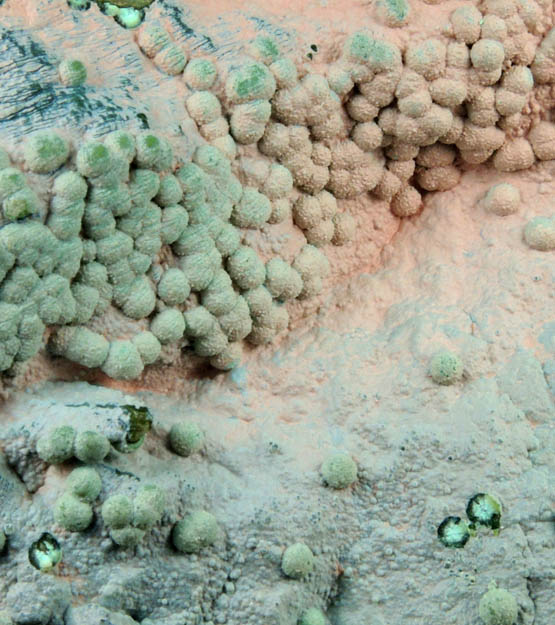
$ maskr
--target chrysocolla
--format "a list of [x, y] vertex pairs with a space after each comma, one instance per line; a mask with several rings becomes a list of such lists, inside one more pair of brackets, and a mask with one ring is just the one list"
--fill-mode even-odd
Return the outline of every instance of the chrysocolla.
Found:
[[478, 493], [471, 498], [468, 503], [466, 509], [466, 513], [470, 521], [474, 524], [480, 524], [495, 530], [499, 530], [502, 509], [499, 501], [489, 494], [482, 493]]
[[55, 567], [62, 559], [62, 550], [60, 544], [52, 534], [45, 531], [38, 540], [32, 543], [28, 551], [29, 562], [37, 569], [42, 572], [48, 571]]
[[467, 523], [457, 516], [448, 516], [442, 521], [437, 530], [438, 538], [446, 547], [455, 548], [460, 548], [464, 547], [470, 537], [470, 532]]

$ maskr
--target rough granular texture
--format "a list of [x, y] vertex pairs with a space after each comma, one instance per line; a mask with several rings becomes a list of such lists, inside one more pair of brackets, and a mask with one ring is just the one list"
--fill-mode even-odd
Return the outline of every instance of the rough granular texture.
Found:
[[[515, 601], [483, 601], [482, 613], [540, 625], [554, 622], [552, 510], [554, 360], [552, 211], [554, 41], [552, 7], [546, 0], [327, 2], [248, 3], [241, 0], [200, 3], [160, 0], [142, 8], [63, 0], [1, 3], [0, 52], [4, 74], [0, 121], [0, 361], [3, 407], [0, 465], [0, 617], [9, 623], [156, 625], [323, 625], [478, 622], [482, 598], [493, 578]], [[465, 525], [469, 538], [448, 549], [436, 532], [443, 519], [464, 517], [465, 503], [492, 492], [504, 511], [498, 523]], [[58, 70], [69, 48], [86, 64], [87, 81], [69, 85]], [[41, 555], [49, 574], [35, 568], [44, 534], [61, 546]], [[205, 436], [199, 449], [179, 423], [198, 423]], [[322, 479], [327, 457], [351, 458]], [[102, 483], [73, 477], [81, 469], [96, 471]], [[49, 439], [52, 431], [70, 427], [69, 441]], [[172, 453], [172, 428], [185, 453]], [[73, 379], [34, 387], [43, 378]], [[435, 354], [451, 354], [430, 371]]]
[[[240, 364], [243, 341], [265, 345], [288, 328], [292, 301], [317, 297], [326, 287], [330, 245], [346, 245], [357, 234], [356, 221], [348, 212], [353, 201], [387, 201], [394, 219], [411, 218], [422, 211], [429, 193], [450, 191], [460, 182], [460, 163], [474, 166], [489, 161], [498, 172], [521, 171], [550, 156], [544, 138], [552, 126], [534, 116], [529, 104], [538, 89], [555, 81], [548, 64], [555, 36], [545, 25], [542, 6], [523, 2], [504, 12], [486, 2], [478, 8], [464, 5], [452, 11], [443, 34], [429, 38], [422, 35], [403, 48], [388, 36], [360, 30], [347, 36], [328, 63], [316, 70], [283, 51], [278, 41], [262, 33], [250, 41], [240, 61], [229, 64], [191, 53], [168, 26], [163, 7], [136, 31], [135, 52], [173, 82], [176, 95], [184, 92], [187, 121], [180, 124], [186, 140], [166, 128], [139, 130], [132, 126], [97, 134], [95, 140], [70, 140], [71, 133], [53, 128], [18, 138], [13, 153], [3, 151], [0, 174], [2, 206], [0, 303], [5, 321], [0, 337], [0, 369], [9, 373], [38, 353], [48, 335], [49, 352], [117, 379], [132, 380], [157, 363], [167, 362], [176, 348], [208, 360], [214, 367], [228, 371]], [[377, 18], [395, 28], [411, 22], [409, 3], [381, 2], [376, 7]], [[104, 13], [120, 20], [118, 11], [143, 11], [148, 3], [101, 3]], [[253, 307], [251, 293], [261, 288], [269, 293], [265, 308]], [[485, 199], [494, 214], [513, 212], [502, 200]], [[269, 248], [264, 238], [290, 236], [290, 243]], [[80, 81], [62, 79], [68, 89], [93, 89]], [[321, 258], [308, 251], [317, 247]]]

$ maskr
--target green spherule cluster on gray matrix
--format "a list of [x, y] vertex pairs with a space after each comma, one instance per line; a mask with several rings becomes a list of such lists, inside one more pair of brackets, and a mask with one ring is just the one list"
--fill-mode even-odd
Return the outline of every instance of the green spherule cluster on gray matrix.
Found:
[[66, 486], [69, 492], [80, 499], [91, 504], [98, 496], [102, 488], [101, 478], [96, 470], [90, 467], [80, 467], [73, 470], [69, 475], [66, 482]]
[[38, 213], [39, 205], [39, 199], [37, 195], [31, 188], [27, 186], [27, 181], [24, 175], [17, 169], [11, 167], [5, 162], [0, 164], [0, 202], [2, 210], [2, 216], [4, 221], [15, 221]]
[[288, 577], [294, 579], [300, 579], [304, 577], [312, 571], [314, 567], [314, 556], [311, 550], [306, 544], [300, 542], [289, 546], [283, 554], [281, 565], [282, 572]]
[[[33, 357], [41, 348], [49, 325], [48, 352], [88, 368], [98, 368], [111, 379], [136, 380], [147, 365], [156, 363], [165, 344], [184, 344], [219, 370], [230, 370], [240, 363], [243, 339], [255, 344], [267, 343], [288, 327], [287, 309], [272, 302], [308, 295], [312, 263], [298, 261], [298, 271], [276, 257], [265, 264], [256, 250], [241, 241], [241, 232], [232, 222], [255, 229], [270, 219], [273, 198], [289, 192], [293, 180], [282, 165], [271, 167], [266, 187], [244, 187], [233, 172], [229, 159], [215, 146], [208, 144], [197, 147], [192, 158], [173, 173], [174, 155], [169, 139], [147, 130], [134, 134], [118, 129], [101, 138], [89, 139], [76, 148], [74, 170], [68, 164], [53, 180], [45, 223], [40, 218], [45, 207], [20, 170], [12, 167], [8, 152], [0, 150], [0, 282], [0, 372]], [[27, 138], [23, 149], [27, 167], [34, 173], [52, 173], [69, 159], [69, 144], [58, 132], [42, 131]], [[235, 74], [229, 85], [243, 94], [245, 103], [275, 89], [275, 82], [265, 65], [258, 62]], [[100, 319], [114, 305], [126, 317], [138, 321], [149, 319], [149, 329], [140, 328], [134, 336], [106, 336], [86, 326], [91, 319]], [[213, 62], [202, 59], [192, 66], [190, 78], [201, 79], [199, 72], [212, 76]], [[170, 245], [176, 266], [159, 264], [163, 245]], [[263, 37], [256, 44], [262, 57], [272, 60], [272, 48]], [[260, 287], [268, 296], [267, 306], [256, 307], [253, 294]], [[127, 441], [119, 450], [130, 451], [141, 445], [138, 441]], [[82, 451], [83, 462], [97, 462], [94, 452]]]
[[73, 456], [74, 442], [76, 435], [75, 429], [68, 425], [55, 428], [47, 434], [42, 436], [37, 440], [36, 447], [37, 453], [41, 459], [50, 464], [59, 464], [69, 459]]
[[485, 625], [515, 625], [518, 617], [518, 605], [514, 596], [504, 588], [497, 588], [496, 583], [492, 581], [488, 587], [488, 591], [482, 596], [479, 606], [479, 615]]
[[450, 385], [460, 380], [463, 374], [463, 363], [459, 356], [452, 352], [444, 350], [436, 354], [431, 358], [429, 366], [429, 374], [433, 381], [441, 385]]
[[130, 548], [136, 546], [142, 539], [146, 532], [150, 530], [161, 518], [164, 512], [165, 504], [165, 494], [160, 488], [154, 485], [145, 485], [138, 492], [132, 501], [127, 495], [117, 494], [105, 499], [101, 509], [102, 518], [105, 524], [110, 530], [110, 535], [115, 543], [123, 548]]
[[131, 523], [133, 512], [133, 506], [131, 500], [125, 495], [116, 494], [111, 496], [105, 500], [102, 506], [101, 513], [104, 522], [110, 529], [120, 529], [125, 527]]
[[357, 465], [350, 455], [344, 452], [339, 452], [328, 457], [321, 466], [321, 471], [324, 482], [329, 486], [335, 489], [342, 489], [348, 487], [357, 480]]
[[81, 467], [72, 471], [69, 475], [66, 482], [67, 491], [57, 500], [54, 512], [54, 518], [59, 525], [72, 532], [78, 532], [86, 530], [91, 524], [93, 517], [93, 510], [91, 505], [98, 496], [102, 488], [102, 481], [97, 471], [89, 467]]
[[80, 61], [76, 59], [64, 59], [58, 67], [58, 70], [61, 82], [66, 86], [79, 86], [85, 83], [87, 76], [87, 70], [84, 64]]
[[93, 516], [93, 510], [90, 504], [67, 491], [57, 500], [54, 512], [54, 516], [56, 523], [69, 531], [76, 532], [84, 531], [90, 526]]
[[90, 464], [101, 462], [108, 454], [110, 450], [110, 443], [106, 436], [97, 432], [91, 431], [85, 431], [77, 434], [74, 443], [74, 456], [85, 463]]
[[181, 520], [177, 522], [172, 531], [172, 541], [175, 548], [179, 551], [185, 553], [198, 553], [204, 548], [211, 545], [217, 540], [219, 532], [219, 527], [216, 518], [209, 512], [203, 510], [199, 510], [191, 513]]
[[47, 130], [45, 131], [40, 131], [30, 136], [25, 142], [23, 154], [26, 167], [32, 172], [40, 174], [47, 174], [53, 172], [66, 162], [69, 156], [69, 143], [62, 137], [54, 131]]
[[204, 443], [204, 433], [195, 422], [183, 421], [172, 426], [169, 435], [169, 443], [172, 450], [179, 455], [186, 457], [200, 450]]

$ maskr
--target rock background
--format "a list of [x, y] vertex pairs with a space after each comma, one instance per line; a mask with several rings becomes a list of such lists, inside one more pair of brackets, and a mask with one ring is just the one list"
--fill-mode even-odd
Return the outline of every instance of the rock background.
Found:
[[[545, 161], [522, 173], [500, 174], [486, 165], [466, 169], [456, 189], [427, 196], [422, 214], [401, 222], [376, 200], [354, 208], [360, 227], [355, 243], [332, 252], [332, 275], [322, 297], [293, 309], [290, 333], [270, 346], [250, 349], [241, 365], [230, 373], [217, 373], [194, 361], [177, 359], [151, 369], [136, 383], [116, 382], [42, 354], [6, 385], [2, 436], [5, 449], [14, 444], [44, 484], [30, 497], [12, 470], [2, 466], [0, 524], [8, 535], [8, 548], [0, 557], [0, 606], [11, 610], [14, 623], [98, 624], [103, 616], [118, 625], [247, 624], [294, 625], [308, 607], [320, 607], [332, 625], [441, 623], [445, 625], [479, 625], [478, 602], [492, 579], [516, 596], [521, 625], [548, 625], [554, 621], [555, 391], [554, 253], [532, 250], [522, 241], [522, 228], [533, 216], [553, 214], [554, 161]], [[23, 134], [60, 125], [77, 138], [135, 124], [138, 112], [147, 115], [152, 125], [174, 135], [185, 118], [184, 97], [173, 81], [146, 65], [133, 40], [133, 31], [126, 31], [95, 9], [71, 17], [64, 1], [6, 2], [1, 6], [0, 68], [3, 78], [0, 111], [0, 143], [16, 151]], [[95, 505], [96, 522], [86, 533], [69, 534], [55, 525], [52, 512], [69, 467], [35, 466], [34, 443], [38, 432], [60, 422], [88, 430], [92, 416], [82, 404], [145, 402], [156, 420], [144, 446], [132, 455], [113, 454], [100, 470], [104, 488], [99, 499], [141, 483], [156, 483], [167, 490], [169, 504], [162, 520], [135, 552], [114, 549]], [[223, 64], [237, 62], [244, 42], [260, 29], [275, 34], [286, 50], [299, 51], [317, 39], [322, 61], [346, 34], [374, 18], [371, 3], [293, 2], [274, 8], [219, 1], [203, 7], [159, 0], [151, 11], [166, 18], [178, 40], [191, 51], [210, 52]], [[467, 500], [478, 491], [498, 496], [504, 508], [499, 536], [482, 530], [462, 549], [447, 550], [437, 539], [436, 528], [447, 515], [463, 516]], [[175, 553], [168, 539], [173, 522], [196, 506], [214, 513], [225, 533], [217, 544], [194, 557]], [[89, 68], [91, 89], [85, 102], [74, 102], [56, 80], [56, 56], [75, 47]], [[207, 443], [202, 454], [183, 459], [169, 452], [165, 438], [172, 422], [190, 416], [206, 431]], [[323, 485], [318, 467], [333, 450], [347, 450], [359, 464], [358, 481], [350, 488], [334, 492]], [[45, 530], [57, 535], [64, 548], [63, 566], [53, 574], [39, 574], [27, 561], [27, 546]], [[440, 31], [450, 10], [465, 3], [452, 1], [433, 6], [412, 0], [414, 20], [391, 36], [405, 42], [420, 28]], [[316, 557], [316, 571], [303, 582], [284, 578], [279, 565], [283, 548], [299, 540], [309, 545]], [[486, 191], [495, 182], [509, 182], [521, 189], [520, 211], [504, 218], [487, 213], [479, 203]], [[463, 380], [451, 386], [438, 386], [426, 375], [430, 356], [444, 347], [460, 354], [464, 364]], [[194, 144], [187, 134], [178, 141], [185, 154]], [[53, 85], [35, 91], [29, 75]], [[185, 12], [185, 25], [176, 18], [178, 5]]]

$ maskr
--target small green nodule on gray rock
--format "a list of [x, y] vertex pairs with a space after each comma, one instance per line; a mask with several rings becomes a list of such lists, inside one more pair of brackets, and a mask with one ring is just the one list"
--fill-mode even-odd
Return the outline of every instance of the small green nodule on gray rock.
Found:
[[495, 582], [491, 582], [486, 593], [482, 596], [479, 606], [479, 616], [486, 625], [515, 625], [518, 615], [518, 605], [513, 595], [505, 589], [501, 588], [497, 588]]
[[169, 441], [171, 449], [177, 454], [185, 457], [201, 449], [204, 443], [204, 434], [197, 424], [191, 422], [183, 421], [172, 426], [169, 436]]
[[333, 455], [326, 459], [322, 465], [321, 470], [324, 481], [327, 485], [335, 489], [340, 489], [345, 488], [355, 482], [357, 478], [357, 466], [355, 462], [348, 453], [341, 452]]
[[304, 577], [312, 571], [314, 567], [314, 555], [308, 546], [303, 543], [296, 543], [286, 548], [282, 557], [281, 568], [283, 573], [288, 577], [295, 579], [299, 579]]
[[172, 542], [177, 550], [184, 553], [198, 553], [204, 548], [212, 544], [216, 541], [219, 531], [219, 527], [216, 518], [209, 512], [202, 510], [198, 510], [188, 515], [183, 519], [177, 522], [172, 531]]
[[443, 351], [434, 355], [430, 361], [429, 370], [429, 374], [433, 381], [442, 385], [449, 385], [454, 383], [462, 378], [463, 370], [463, 364], [459, 356], [449, 351]]

